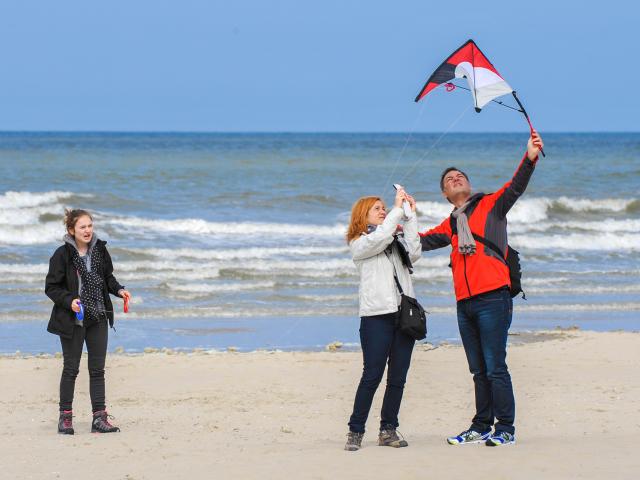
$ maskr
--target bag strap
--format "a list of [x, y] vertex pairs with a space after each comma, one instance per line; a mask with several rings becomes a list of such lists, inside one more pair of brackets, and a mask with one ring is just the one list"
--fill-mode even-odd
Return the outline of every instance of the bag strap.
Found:
[[385, 249], [385, 254], [392, 265], [394, 272], [394, 279], [399, 292], [401, 295], [405, 295], [399, 281], [396, 270], [395, 265], [389, 256]]

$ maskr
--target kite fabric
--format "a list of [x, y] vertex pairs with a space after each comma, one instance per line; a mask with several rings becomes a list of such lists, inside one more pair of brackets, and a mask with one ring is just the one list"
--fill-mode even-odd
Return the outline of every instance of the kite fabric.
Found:
[[507, 94], [512, 94], [513, 90], [500, 75], [492, 64], [477, 46], [474, 41], [470, 39], [445, 60], [435, 71], [428, 80], [418, 95], [415, 99], [416, 103], [441, 84], [445, 84], [456, 78], [466, 78], [473, 96], [475, 111], [480, 112], [483, 107], [497, 97]]

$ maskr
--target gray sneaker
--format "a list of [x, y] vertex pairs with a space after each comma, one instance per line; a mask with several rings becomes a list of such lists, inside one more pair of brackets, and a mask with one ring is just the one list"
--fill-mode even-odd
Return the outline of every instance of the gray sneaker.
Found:
[[343, 450], [350, 451], [356, 451], [360, 449], [364, 433], [355, 432], [349, 431], [347, 437], [347, 442]]
[[486, 446], [500, 446], [504, 445], [515, 444], [515, 437], [513, 434], [503, 431], [499, 431], [490, 436], [486, 441]]
[[378, 446], [387, 446], [397, 448], [406, 447], [408, 446], [408, 442], [402, 438], [399, 437], [397, 432], [395, 428], [388, 426], [380, 430], [379, 435]]
[[477, 443], [482, 443], [488, 440], [491, 436], [491, 429], [484, 433], [478, 432], [470, 429], [463, 432], [456, 436], [448, 437], [446, 442], [452, 445], [470, 444]]

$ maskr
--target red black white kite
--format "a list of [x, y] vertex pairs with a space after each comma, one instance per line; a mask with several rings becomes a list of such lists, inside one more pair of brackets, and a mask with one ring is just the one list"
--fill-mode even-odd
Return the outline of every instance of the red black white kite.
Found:
[[441, 64], [430, 77], [418, 95], [415, 99], [416, 103], [441, 84], [445, 84], [456, 78], [466, 78], [473, 96], [475, 110], [479, 112], [487, 103], [500, 96], [513, 93], [513, 89], [506, 82], [487, 58], [478, 47], [473, 40], [468, 40]]

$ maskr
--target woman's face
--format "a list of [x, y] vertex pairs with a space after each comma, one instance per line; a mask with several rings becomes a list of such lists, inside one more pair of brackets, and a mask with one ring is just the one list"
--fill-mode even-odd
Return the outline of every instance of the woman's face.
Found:
[[381, 225], [386, 217], [386, 209], [383, 203], [378, 200], [370, 209], [367, 215], [367, 224], [373, 225], [378, 226], [376, 225]]
[[69, 230], [69, 234], [74, 237], [77, 245], [81, 245], [88, 244], [91, 242], [93, 234], [93, 225], [92, 220], [88, 215], [84, 215], [79, 217], [76, 223], [74, 228]]

